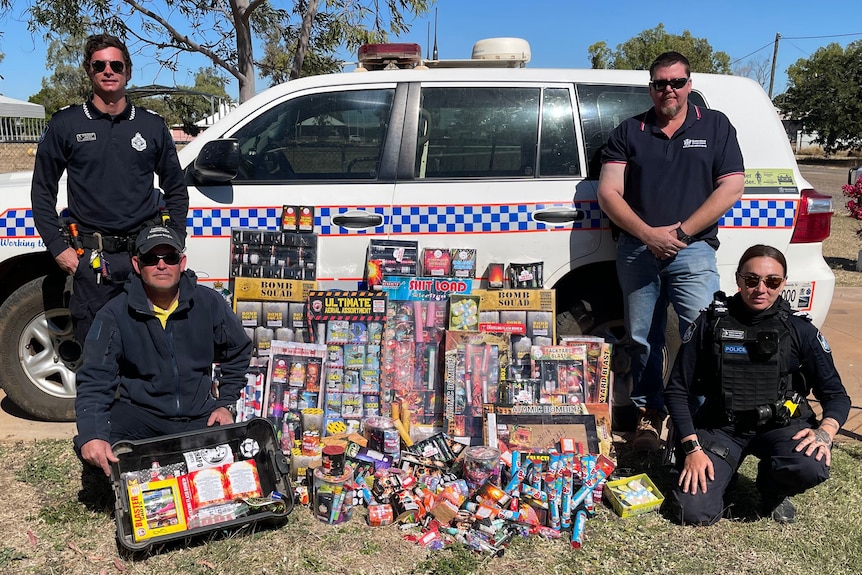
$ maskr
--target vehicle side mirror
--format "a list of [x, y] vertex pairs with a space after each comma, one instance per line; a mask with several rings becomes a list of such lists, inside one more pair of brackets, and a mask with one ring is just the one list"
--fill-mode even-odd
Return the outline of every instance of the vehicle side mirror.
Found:
[[221, 183], [229, 181], [235, 178], [238, 172], [240, 155], [238, 141], [234, 139], [221, 139], [207, 142], [201, 150], [194, 162], [194, 179], [200, 183]]

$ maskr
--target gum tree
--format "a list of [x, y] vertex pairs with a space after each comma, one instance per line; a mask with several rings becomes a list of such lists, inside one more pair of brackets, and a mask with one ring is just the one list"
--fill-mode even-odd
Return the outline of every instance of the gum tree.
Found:
[[862, 62], [862, 41], [856, 41], [843, 48], [835, 42], [820, 48], [808, 58], [799, 59], [787, 69], [788, 87], [785, 93], [775, 97], [775, 103], [784, 114], [793, 119], [802, 121], [806, 132], [816, 134], [814, 142], [822, 146], [827, 154], [842, 150], [857, 150], [862, 148]]
[[[269, 42], [279, 38], [273, 31], [295, 28], [309, 10], [309, 0], [295, 0], [290, 9], [284, 9], [267, 0], [160, 0], [149, 2], [141, 0], [41, 0], [30, 4], [31, 31], [42, 31], [50, 38], [66, 33], [72, 35], [85, 33], [88, 19], [94, 29], [115, 33], [151, 56], [167, 69], [176, 70], [181, 56], [189, 52], [202, 54], [209, 59], [214, 67], [238, 80], [240, 103], [255, 95], [255, 40]], [[308, 19], [311, 28], [308, 33], [287, 37], [298, 42], [293, 47], [293, 53], [302, 54], [309, 48], [314, 25], [324, 21], [319, 16], [325, 14], [337, 23], [336, 30], [339, 41], [350, 47], [352, 42], [365, 36], [385, 37], [387, 33], [400, 33], [409, 29], [409, 20], [426, 12], [432, 0], [331, 0], [321, 3], [311, 0], [318, 9]]]
[[715, 51], [706, 39], [694, 37], [687, 29], [680, 35], [667, 33], [663, 24], [659, 23], [655, 28], [645, 30], [611, 50], [603, 40], [595, 43], [588, 47], [589, 58], [593, 69], [625, 69], [646, 70], [658, 55], [667, 51], [678, 51], [689, 59], [693, 72], [730, 74], [730, 56], [722, 51]]

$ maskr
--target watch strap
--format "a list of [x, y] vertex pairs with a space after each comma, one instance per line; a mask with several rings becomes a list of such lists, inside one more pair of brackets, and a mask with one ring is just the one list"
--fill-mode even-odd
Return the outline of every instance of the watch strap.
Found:
[[682, 444], [683, 449], [686, 455], [690, 454], [701, 448], [701, 446], [697, 438], [691, 440], [683, 441]]
[[677, 240], [681, 241], [687, 245], [689, 245], [695, 241], [695, 238], [685, 233], [681, 226], [678, 226], [675, 231], [676, 231]]

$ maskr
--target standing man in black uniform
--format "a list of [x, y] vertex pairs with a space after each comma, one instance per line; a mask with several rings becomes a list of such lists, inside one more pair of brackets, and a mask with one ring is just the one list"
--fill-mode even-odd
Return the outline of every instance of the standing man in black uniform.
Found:
[[[783, 524], [794, 520], [795, 508], [789, 498], [828, 480], [832, 440], [848, 417], [851, 402], [837, 372], [826, 340], [806, 316], [795, 315], [780, 294], [785, 282], [787, 267], [784, 255], [772, 246], [754, 245], [741, 256], [736, 275], [739, 292], [729, 299], [717, 291], [714, 302], [688, 329], [665, 391], [665, 400], [678, 437], [676, 466], [671, 474], [673, 490], [668, 499], [673, 517], [683, 524], [708, 525], [716, 522], [724, 515], [724, 495], [744, 458], [751, 453], [759, 459], [756, 483], [761, 499], [761, 513]], [[823, 409], [819, 421], [805, 399], [812, 391]]]
[[[111, 298], [123, 291], [123, 284], [131, 271], [131, 256], [136, 236], [145, 226], [160, 223], [160, 195], [154, 186], [154, 174], [158, 175], [169, 226], [185, 240], [188, 194], [174, 143], [163, 118], [131, 103], [126, 95], [126, 86], [131, 77], [132, 63], [127, 47], [116, 37], [104, 33], [89, 37], [85, 46], [83, 65], [92, 85], [93, 94], [85, 103], [64, 108], [54, 114], [38, 146], [31, 195], [35, 224], [47, 248], [63, 271], [74, 277], [70, 310], [78, 341], [83, 344], [95, 313]], [[68, 216], [66, 222], [57, 215], [58, 182], [65, 169], [67, 174]]]

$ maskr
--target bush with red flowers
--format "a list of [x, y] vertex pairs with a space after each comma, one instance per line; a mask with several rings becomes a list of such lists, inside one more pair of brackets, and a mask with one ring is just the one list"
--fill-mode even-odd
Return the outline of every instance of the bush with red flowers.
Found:
[[850, 198], [847, 202], [846, 205], [851, 217], [860, 221], [860, 226], [856, 233], [859, 238], [862, 239], [862, 177], [861, 175], [853, 185], [843, 185], [842, 190], [844, 195]]

